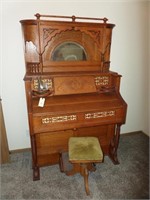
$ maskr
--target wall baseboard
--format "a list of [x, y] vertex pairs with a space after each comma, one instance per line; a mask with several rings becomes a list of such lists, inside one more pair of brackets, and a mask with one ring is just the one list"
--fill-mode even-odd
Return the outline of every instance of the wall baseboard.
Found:
[[150, 135], [142, 131], [133, 131], [135, 132], [122, 133], [121, 136], [127, 136], [139, 134], [143, 134], [147, 136], [148, 136]]
[[23, 149], [10, 150], [9, 152], [10, 154], [19, 153], [31, 151], [31, 148], [25, 148]]

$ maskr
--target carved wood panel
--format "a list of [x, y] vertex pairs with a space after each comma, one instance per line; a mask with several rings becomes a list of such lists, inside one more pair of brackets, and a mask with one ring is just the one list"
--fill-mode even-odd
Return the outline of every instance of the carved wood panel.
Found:
[[83, 76], [81, 79], [81, 76], [75, 76], [70, 77], [55, 77], [54, 80], [55, 95], [73, 94], [86, 93], [92, 92], [96, 92], [96, 88], [94, 78], [91, 76]]

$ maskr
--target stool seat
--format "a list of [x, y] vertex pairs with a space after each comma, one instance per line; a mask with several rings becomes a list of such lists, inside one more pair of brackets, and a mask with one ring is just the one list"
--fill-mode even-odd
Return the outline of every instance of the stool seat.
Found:
[[72, 163], [80, 163], [97, 162], [101, 162], [103, 158], [103, 155], [98, 138], [94, 137], [71, 137], [69, 140], [69, 161]]
[[67, 172], [66, 174], [69, 175], [73, 175], [76, 173], [80, 173], [84, 178], [85, 189], [88, 196], [90, 193], [88, 183], [88, 179], [89, 171], [94, 171], [96, 170], [93, 164], [94, 163], [102, 162], [103, 160], [103, 154], [99, 141], [97, 137], [70, 137], [69, 140], [69, 160], [73, 165], [73, 169]]

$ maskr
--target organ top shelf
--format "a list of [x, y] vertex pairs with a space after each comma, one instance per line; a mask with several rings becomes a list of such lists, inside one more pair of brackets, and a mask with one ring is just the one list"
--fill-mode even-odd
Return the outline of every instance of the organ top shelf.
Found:
[[[60, 72], [69, 71], [73, 72], [78, 71], [91, 71], [108, 72], [110, 64], [110, 54], [111, 42], [112, 30], [115, 25], [113, 24], [107, 23], [108, 19], [104, 18], [94, 18], [78, 17], [58, 16], [44, 15], [36, 14], [37, 19], [29, 20], [21, 20], [24, 42], [24, 50], [25, 54], [26, 70], [27, 74], [37, 74], [47, 72]], [[65, 19], [69, 19], [72, 21], [61, 21]], [[46, 20], [41, 18], [46, 17]], [[58, 21], [58, 19], [62, 19]]]

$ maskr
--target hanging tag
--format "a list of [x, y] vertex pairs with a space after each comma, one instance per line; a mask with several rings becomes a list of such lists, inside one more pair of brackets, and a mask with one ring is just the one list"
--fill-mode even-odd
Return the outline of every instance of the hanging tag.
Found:
[[38, 106], [40, 107], [44, 107], [45, 102], [45, 98], [40, 98], [39, 101]]

